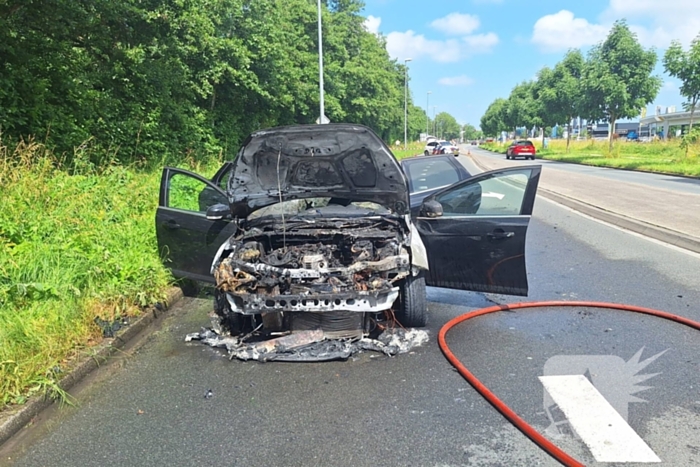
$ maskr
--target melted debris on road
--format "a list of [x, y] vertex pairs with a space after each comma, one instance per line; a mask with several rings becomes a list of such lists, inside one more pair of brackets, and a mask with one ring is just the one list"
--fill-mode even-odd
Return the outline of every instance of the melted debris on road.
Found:
[[186, 342], [199, 341], [209, 346], [227, 349], [230, 359], [236, 358], [241, 360], [301, 362], [315, 362], [347, 359], [353, 355], [365, 350], [379, 352], [389, 356], [406, 353], [428, 341], [428, 333], [423, 330], [396, 328], [384, 330], [376, 339], [366, 337], [341, 339], [328, 337], [322, 330], [309, 330], [295, 332], [265, 340], [245, 342], [252, 334], [241, 337], [234, 337], [224, 334], [216, 325], [212, 328], [204, 328], [199, 332], [189, 334], [185, 337]]

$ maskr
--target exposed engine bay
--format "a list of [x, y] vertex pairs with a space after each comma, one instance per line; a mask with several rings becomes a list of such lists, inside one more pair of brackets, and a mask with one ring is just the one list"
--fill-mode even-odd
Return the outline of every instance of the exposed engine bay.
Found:
[[[252, 221], [228, 242], [222, 255], [213, 268], [220, 304], [214, 308], [222, 321], [222, 326], [235, 335], [261, 325], [264, 332], [322, 329], [334, 337], [359, 337], [371, 327], [365, 314], [382, 314], [390, 309], [400, 294], [397, 283], [411, 272], [411, 260], [408, 248], [408, 232], [402, 219], [392, 216], [325, 217], [325, 209], [314, 209], [315, 217], [296, 215], [287, 220], [279, 216], [269, 216]], [[354, 213], [358, 210], [356, 206], [334, 206], [328, 208]]]

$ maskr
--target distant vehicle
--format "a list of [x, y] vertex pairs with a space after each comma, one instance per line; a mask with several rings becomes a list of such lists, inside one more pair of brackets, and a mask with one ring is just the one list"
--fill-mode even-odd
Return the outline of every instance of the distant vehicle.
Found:
[[478, 141], [474, 140], [473, 140], [469, 143], [472, 145], [478, 145]]
[[637, 132], [633, 130], [632, 130], [627, 133], [627, 137], [626, 137], [628, 141], [635, 141], [639, 140], [639, 137]]
[[536, 153], [536, 149], [534, 145], [531, 141], [527, 140], [516, 140], [507, 148], [506, 159], [514, 159], [518, 157], [523, 157], [526, 159], [530, 159], [534, 160]]
[[424, 155], [427, 156], [431, 154], [435, 154], [435, 150], [438, 145], [439, 145], [439, 141], [438, 141], [434, 139], [429, 141], [428, 141], [424, 148]]
[[452, 154], [455, 156], [459, 156], [459, 148], [455, 145], [448, 141], [440, 141], [437, 147], [434, 149], [433, 154]]

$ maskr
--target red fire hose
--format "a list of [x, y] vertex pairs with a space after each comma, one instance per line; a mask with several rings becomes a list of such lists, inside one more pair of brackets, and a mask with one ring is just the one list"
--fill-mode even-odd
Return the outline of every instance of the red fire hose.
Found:
[[677, 322], [700, 331], [700, 323], [680, 316], [657, 310], [641, 307], [603, 302], [573, 301], [545, 301], [541, 302], [528, 302], [493, 306], [466, 313], [451, 320], [443, 326], [439, 333], [438, 340], [441, 349], [448, 360], [471, 385], [508, 420], [542, 449], [566, 467], [583, 467], [584, 465], [559, 448], [538, 432], [521, 418], [495, 395], [460, 362], [450, 350], [445, 339], [447, 332], [461, 322], [483, 315], [503, 311], [509, 311], [528, 308], [553, 307], [578, 307], [601, 308], [627, 311], [655, 316]]

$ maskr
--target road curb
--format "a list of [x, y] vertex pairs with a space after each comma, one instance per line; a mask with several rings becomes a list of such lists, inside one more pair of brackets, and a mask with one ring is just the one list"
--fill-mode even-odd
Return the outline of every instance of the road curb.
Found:
[[[105, 341], [97, 347], [89, 350], [94, 353], [81, 355], [67, 374], [58, 382], [58, 386], [64, 391], [68, 391], [89, 374], [105, 362], [112, 355], [157, 319], [166, 313], [176, 303], [183, 297], [181, 289], [175, 287], [168, 289], [165, 307], [161, 310], [151, 307], [147, 310], [133, 322], [122, 330], [113, 338]], [[38, 414], [56, 401], [46, 394], [33, 397], [25, 404], [16, 408], [11, 408], [0, 412], [0, 446], [7, 441], [24, 427], [31, 423]]]
[[[545, 198], [597, 219], [619, 227], [693, 252], [700, 253], [700, 240], [683, 233], [648, 223], [617, 213], [599, 207], [544, 188], [540, 187], [537, 192]], [[486, 172], [492, 170], [479, 161], [470, 154], [473, 163]]]

